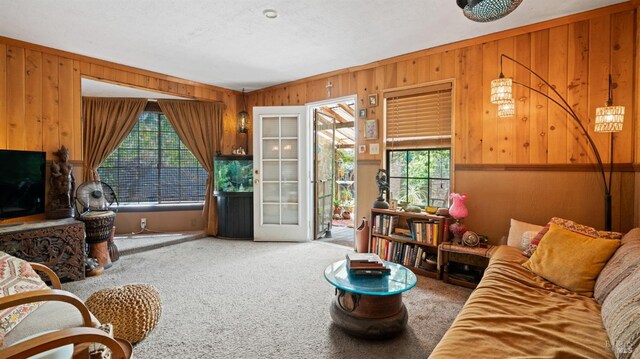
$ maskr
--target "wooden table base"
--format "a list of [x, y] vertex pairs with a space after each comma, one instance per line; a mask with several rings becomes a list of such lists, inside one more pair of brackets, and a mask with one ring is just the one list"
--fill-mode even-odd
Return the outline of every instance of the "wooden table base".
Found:
[[337, 290], [337, 294], [332, 303], [330, 309], [330, 314], [335, 324], [350, 334], [367, 339], [382, 339], [391, 337], [396, 335], [403, 331], [406, 326], [408, 319], [408, 314], [405, 306], [402, 302], [402, 294], [391, 295], [387, 296], [376, 296], [356, 294], [340, 290]]

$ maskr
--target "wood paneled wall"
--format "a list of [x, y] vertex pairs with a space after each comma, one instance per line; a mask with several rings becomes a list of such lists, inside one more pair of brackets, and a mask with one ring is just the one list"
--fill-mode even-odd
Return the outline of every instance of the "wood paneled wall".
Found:
[[69, 148], [72, 161], [82, 161], [81, 78], [85, 77], [115, 84], [199, 100], [224, 102], [226, 106], [224, 117], [224, 153], [230, 153], [232, 148], [236, 143], [236, 114], [240, 96], [238, 92], [104, 61], [6, 38], [0, 37], [0, 149], [33, 150], [46, 151], [49, 159], [53, 158], [53, 154], [62, 144]]
[[[603, 105], [607, 97], [607, 78], [610, 73], [613, 79], [615, 104], [627, 106], [627, 114], [623, 132], [614, 134], [614, 163], [634, 163], [636, 119], [633, 115], [635, 106], [634, 96], [636, 11], [629, 2], [618, 5], [484, 37], [465, 41], [353, 68], [349, 68], [249, 93], [249, 106], [297, 105], [347, 95], [358, 94], [358, 106], [366, 106], [368, 94], [377, 93], [380, 99], [386, 90], [451, 79], [455, 88], [454, 120], [455, 126], [454, 160], [456, 164], [558, 164], [593, 163], [595, 157], [575, 124], [565, 112], [542, 96], [520, 86], [514, 86], [517, 112], [513, 118], [497, 118], [497, 107], [489, 102], [490, 83], [500, 72], [500, 54], [506, 54], [529, 66], [547, 80], [565, 98], [588, 128], [605, 162], [609, 159], [609, 135], [592, 133], [595, 108]], [[506, 60], [503, 68], [504, 74], [546, 93], [550, 92], [544, 83], [524, 69]], [[383, 108], [381, 102], [377, 107], [369, 108], [368, 118], [383, 120]], [[367, 144], [383, 141], [365, 141], [362, 131], [364, 120], [358, 119], [358, 143]], [[381, 159], [381, 155], [360, 154], [358, 158], [364, 160]], [[326, 87], [329, 82], [334, 86], [329, 97]]]

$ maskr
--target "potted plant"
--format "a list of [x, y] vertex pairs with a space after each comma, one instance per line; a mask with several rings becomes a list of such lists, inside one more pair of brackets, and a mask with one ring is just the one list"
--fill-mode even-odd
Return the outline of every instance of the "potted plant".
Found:
[[343, 209], [341, 205], [341, 201], [337, 200], [339, 199], [334, 199], [333, 203], [334, 205], [334, 216], [340, 216], [342, 215], [342, 211]]

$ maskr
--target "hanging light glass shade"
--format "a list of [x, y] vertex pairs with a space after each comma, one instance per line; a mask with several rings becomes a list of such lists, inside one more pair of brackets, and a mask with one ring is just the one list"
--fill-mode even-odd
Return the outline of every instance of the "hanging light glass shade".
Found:
[[618, 132], [622, 131], [623, 127], [625, 107], [623, 106], [608, 106], [604, 107], [599, 107], [596, 109], [595, 126], [594, 130], [601, 133], [614, 132]]
[[625, 110], [624, 106], [613, 106], [612, 81], [611, 75], [609, 73], [608, 80], [608, 97], [604, 107], [597, 107], [596, 112], [594, 131], [600, 133], [605, 133], [618, 132], [622, 131], [624, 119], [624, 114]]
[[497, 110], [498, 117], [504, 118], [505, 117], [513, 117], [515, 114], [515, 101], [512, 99], [507, 102], [499, 104], [498, 107], [498, 112]]
[[491, 83], [491, 95], [490, 100], [492, 104], [500, 104], [509, 102], [513, 102], [512, 88], [513, 83], [511, 78], [506, 78], [501, 75], [498, 79], [493, 80]]

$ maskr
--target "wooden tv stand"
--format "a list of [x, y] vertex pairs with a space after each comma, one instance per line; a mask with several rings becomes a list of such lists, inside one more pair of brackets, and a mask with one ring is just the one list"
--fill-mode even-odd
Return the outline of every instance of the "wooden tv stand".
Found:
[[32, 262], [40, 263], [49, 267], [59, 276], [62, 281], [70, 281], [81, 280], [85, 278], [85, 232], [84, 223], [71, 218], [56, 220], [46, 220], [35, 222], [30, 222], [17, 226], [6, 227], [0, 228], [0, 250], [19, 258]]

